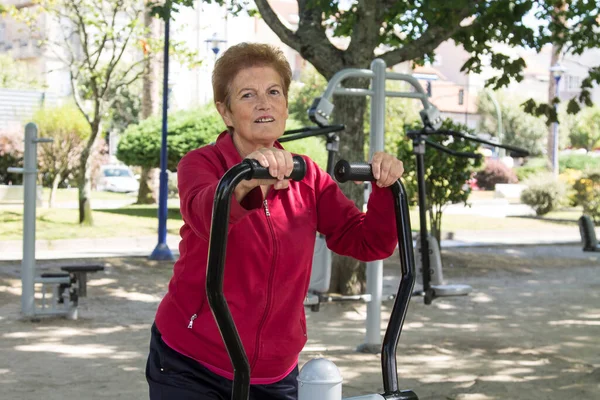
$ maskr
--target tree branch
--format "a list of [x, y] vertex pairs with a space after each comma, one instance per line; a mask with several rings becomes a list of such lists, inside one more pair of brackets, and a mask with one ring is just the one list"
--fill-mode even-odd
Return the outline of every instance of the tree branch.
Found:
[[[109, 64], [105, 74], [105, 83], [100, 97], [103, 97], [107, 93], [111, 78], [112, 72], [113, 74], [114, 69], [118, 64], [124, 53], [128, 45], [129, 40], [135, 27], [132, 23], [125, 40], [116, 59], [114, 57], [114, 53]], [[135, 14], [139, 15], [139, 12]]]
[[[83, 36], [80, 41], [81, 46], [84, 54], [84, 62], [89, 66], [90, 72], [95, 70], [92, 66], [89, 49], [89, 36], [86, 29], [86, 25], [83, 19], [83, 15], [84, 11], [80, 10], [77, 6], [81, 3], [72, 2], [71, 5], [73, 8], [77, 21], [74, 21], [77, 25], [80, 32]], [[94, 74], [91, 73], [89, 83], [94, 94], [96, 97], [98, 94], [98, 86]]]
[[[462, 27], [459, 25], [453, 26], [449, 25], [447, 26], [439, 25], [431, 26], [417, 39], [402, 47], [385, 53], [380, 56], [389, 66], [394, 65], [406, 61], [413, 60], [433, 51], [442, 43], [458, 32], [463, 29], [470, 29], [470, 26]], [[470, 14], [470, 10], [462, 10], [457, 17], [460, 21], [465, 18]]]
[[298, 51], [300, 47], [300, 42], [296, 34], [284, 25], [269, 4], [267, 0], [256, 0], [255, 3], [263, 19], [271, 29], [285, 44]]
[[300, 48], [295, 48], [305, 59], [309, 60], [313, 65], [326, 79], [330, 79], [334, 74], [345, 66], [343, 62], [343, 52], [335, 47], [329, 40], [323, 23], [321, 10], [314, 6], [310, 0], [298, 0], [299, 14], [300, 21], [296, 35], [300, 41]]
[[139, 78], [139, 76], [144, 72], [143, 68], [139, 73], [136, 74], [134, 78], [127, 80], [126, 79], [130, 72], [134, 70], [137, 66], [141, 65], [147, 60], [141, 59], [132, 64], [118, 79], [111, 80], [114, 82], [113, 88], [116, 89], [124, 85], [126, 86], [132, 83]]
[[[358, 54], [372, 58], [374, 49], [377, 47], [379, 38], [379, 30], [381, 26], [377, 19], [378, 13], [375, 11], [379, 8], [377, 0], [358, 0], [355, 22], [352, 31], [351, 39], [347, 51], [352, 59]], [[365, 49], [370, 49], [370, 54], [367, 55]]]
[[83, 108], [82, 102], [79, 97], [77, 89], [75, 85], [75, 83], [77, 78], [73, 75], [73, 74], [71, 70], [70, 77], [70, 82], [71, 88], [73, 95], [74, 100], [77, 107], [81, 112], [89, 125], [92, 126], [92, 122], [90, 118]]

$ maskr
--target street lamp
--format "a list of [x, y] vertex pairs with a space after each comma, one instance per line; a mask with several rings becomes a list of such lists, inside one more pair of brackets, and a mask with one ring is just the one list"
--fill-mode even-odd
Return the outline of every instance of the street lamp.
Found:
[[[559, 168], [558, 155], [559, 133], [558, 135], [559, 127], [559, 123], [555, 122], [553, 125], [553, 137], [552, 160], [552, 167], [554, 176], [558, 178]], [[555, 97], [559, 99], [559, 83], [562, 76], [567, 70], [564, 66], [558, 62], [550, 67], [550, 72], [552, 73], [555, 80]], [[554, 104], [555, 111], [558, 117], [558, 103]]]
[[212, 37], [209, 39], [205, 40], [206, 43], [210, 45], [210, 48], [213, 52], [215, 56], [215, 60], [221, 48], [221, 43], [226, 43], [226, 40], [217, 38], [217, 34], [213, 33]]

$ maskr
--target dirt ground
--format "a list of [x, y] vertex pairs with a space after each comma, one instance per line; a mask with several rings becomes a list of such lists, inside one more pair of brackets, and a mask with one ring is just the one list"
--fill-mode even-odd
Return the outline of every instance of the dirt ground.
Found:
[[[600, 253], [583, 253], [579, 246], [536, 246], [530, 247], [463, 248], [444, 250], [444, 273], [447, 281], [472, 285], [473, 293], [467, 297], [438, 299], [430, 306], [423, 305], [422, 298], [413, 298], [398, 349], [400, 387], [415, 390], [420, 399], [483, 400], [516, 399], [600, 399]], [[100, 259], [107, 266], [105, 271], [90, 276], [87, 298], [81, 300], [78, 321], [47, 317], [35, 322], [20, 319], [19, 262], [0, 262], [0, 399], [24, 400], [103, 399], [147, 399], [144, 371], [150, 328], [156, 307], [166, 289], [171, 270], [171, 263], [150, 262], [142, 258]], [[381, 392], [382, 388], [379, 355], [356, 353], [355, 349], [364, 339], [365, 306], [361, 304], [327, 304], [317, 313], [308, 312], [309, 341], [301, 357], [301, 364], [314, 357], [326, 356], [338, 365], [344, 377], [344, 396]], [[384, 294], [391, 294], [398, 282], [397, 260], [391, 257], [385, 264]], [[45, 268], [73, 263], [69, 261], [38, 262]], [[384, 325], [392, 301], [384, 304]]]

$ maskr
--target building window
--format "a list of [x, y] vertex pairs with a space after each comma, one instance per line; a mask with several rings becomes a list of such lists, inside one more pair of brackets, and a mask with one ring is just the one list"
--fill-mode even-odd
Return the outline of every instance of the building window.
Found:
[[577, 76], [567, 75], [566, 74], [565, 85], [565, 89], [568, 91], [579, 91], [581, 87], [581, 78]]

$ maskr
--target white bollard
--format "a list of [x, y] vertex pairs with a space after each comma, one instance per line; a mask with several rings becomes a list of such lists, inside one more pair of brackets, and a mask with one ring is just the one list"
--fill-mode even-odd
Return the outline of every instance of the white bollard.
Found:
[[339, 370], [335, 364], [327, 359], [323, 358], [316, 358], [306, 363], [302, 368], [297, 378], [298, 382], [298, 400], [342, 400], [342, 383], [343, 379]]

